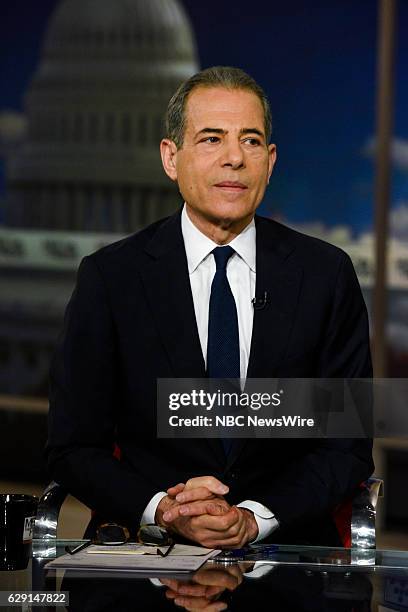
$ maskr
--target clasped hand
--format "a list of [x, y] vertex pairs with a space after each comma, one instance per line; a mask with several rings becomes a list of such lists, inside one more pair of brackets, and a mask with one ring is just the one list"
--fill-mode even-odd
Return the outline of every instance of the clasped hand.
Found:
[[162, 499], [156, 511], [156, 522], [174, 532], [205, 547], [212, 548], [240, 548], [257, 537], [258, 528], [252, 512], [244, 508], [229, 505], [223, 496], [229, 492], [229, 488], [213, 476], [191, 478], [185, 484], [181, 483], [167, 489], [167, 496]]
[[218, 599], [224, 596], [225, 591], [231, 593], [243, 582], [243, 571], [237, 563], [236, 565], [224, 567], [211, 567], [205, 566], [196, 572], [189, 582], [181, 581], [173, 579], [160, 579], [163, 584], [168, 587], [166, 593], [166, 597], [174, 602], [177, 606], [182, 607], [187, 610], [199, 610], [207, 612], [220, 612], [228, 608], [227, 603]]

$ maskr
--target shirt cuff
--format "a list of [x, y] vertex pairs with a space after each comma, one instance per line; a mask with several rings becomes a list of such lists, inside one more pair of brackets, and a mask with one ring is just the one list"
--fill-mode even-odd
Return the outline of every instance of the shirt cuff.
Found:
[[264, 539], [270, 535], [274, 530], [278, 528], [279, 524], [273, 513], [267, 507], [260, 503], [252, 500], [246, 500], [236, 505], [239, 507], [243, 507], [253, 512], [258, 528], [258, 536], [250, 543], [255, 543]]
[[253, 579], [257, 579], [262, 578], [271, 573], [275, 569], [274, 565], [267, 564], [261, 561], [257, 561], [254, 566], [251, 572], [245, 572], [244, 575], [246, 578]]
[[155, 515], [157, 507], [162, 499], [168, 494], [162, 491], [155, 494], [147, 505], [142, 515], [140, 523], [142, 525], [151, 524], [155, 524]]
[[162, 587], [166, 586], [159, 580], [161, 579], [155, 578], [149, 578], [150, 582], [156, 587]]

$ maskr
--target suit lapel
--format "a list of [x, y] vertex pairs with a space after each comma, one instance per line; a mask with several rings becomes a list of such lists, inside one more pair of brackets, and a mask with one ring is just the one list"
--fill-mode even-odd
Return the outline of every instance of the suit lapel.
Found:
[[[153, 316], [175, 378], [204, 378], [206, 374], [196, 320], [184, 244], [181, 229], [181, 213], [178, 212], [161, 225], [145, 249], [147, 260], [140, 270], [142, 280]], [[213, 453], [222, 464], [226, 461], [221, 441], [217, 439], [196, 440], [198, 445], [204, 444], [206, 449]]]
[[267, 302], [264, 308], [254, 310], [254, 315], [251, 345], [247, 375], [248, 378], [274, 378], [278, 366], [282, 363], [288, 343], [298, 301], [303, 271], [299, 265], [293, 262], [290, 255], [295, 248], [290, 242], [282, 239], [274, 222], [261, 217], [256, 217], [257, 238], [256, 257], [256, 297], [262, 296], [267, 292]]
[[[247, 372], [247, 378], [275, 378], [278, 366], [282, 363], [288, 343], [298, 301], [303, 271], [301, 267], [291, 261], [290, 255], [295, 247], [287, 240], [282, 239], [282, 232], [278, 232], [278, 224], [262, 217], [255, 216], [256, 230], [256, 296], [261, 297], [267, 292], [267, 302], [265, 307], [261, 309], [254, 309], [253, 327], [249, 360]], [[247, 439], [236, 439], [227, 460], [226, 470], [234, 463], [245, 446]]]
[[162, 224], [145, 249], [148, 256], [147, 261], [141, 268], [141, 274], [143, 283], [152, 313], [166, 352], [176, 378], [205, 377], [205, 369], [194, 311], [194, 306], [189, 278], [186, 255], [181, 231], [180, 216], [179, 211]]

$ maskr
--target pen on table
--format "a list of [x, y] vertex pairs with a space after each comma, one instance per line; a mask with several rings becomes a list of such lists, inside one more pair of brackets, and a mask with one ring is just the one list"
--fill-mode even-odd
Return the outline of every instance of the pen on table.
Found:
[[173, 549], [175, 545], [175, 541], [173, 541], [164, 553], [159, 549], [161, 548], [157, 548], [157, 554], [158, 554], [162, 557], [167, 557]]
[[262, 553], [268, 557], [272, 553], [278, 552], [280, 546], [273, 544], [268, 544], [259, 549], [248, 547], [247, 548], [223, 550], [216, 556], [209, 560], [209, 562], [216, 563], [237, 563], [241, 561], [248, 560], [253, 560], [253, 555], [258, 553], [258, 555]]
[[72, 549], [70, 547], [66, 546], [65, 547], [65, 551], [71, 555], [72, 555], [83, 550], [91, 544], [93, 542], [90, 540], [88, 541], [83, 543]]

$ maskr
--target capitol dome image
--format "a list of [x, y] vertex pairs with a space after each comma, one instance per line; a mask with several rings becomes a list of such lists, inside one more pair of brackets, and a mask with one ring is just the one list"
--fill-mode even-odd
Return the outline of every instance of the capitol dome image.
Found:
[[158, 145], [163, 135], [163, 116], [169, 99], [179, 84], [198, 70], [194, 38], [188, 18], [180, 2], [173, 0], [61, 0], [51, 18], [44, 42], [40, 63], [34, 75], [25, 99], [28, 129], [25, 140], [7, 161], [7, 196], [5, 208], [5, 223], [7, 227], [51, 230], [125, 234], [133, 232], [161, 217], [171, 214], [181, 202], [176, 185], [170, 181], [162, 169]]
[[0, 393], [44, 397], [47, 393], [49, 363], [62, 323], [64, 311], [74, 287], [77, 268], [82, 258], [95, 250], [174, 212], [182, 203], [177, 187], [165, 174], [160, 160], [159, 143], [163, 135], [163, 118], [168, 101], [181, 82], [199, 70], [194, 37], [189, 20], [179, 0], [59, 0], [48, 24], [42, 47], [41, 57], [24, 97], [24, 115], [3, 116], [9, 142], [3, 152], [6, 158], [6, 195], [1, 203], [0, 255]]

